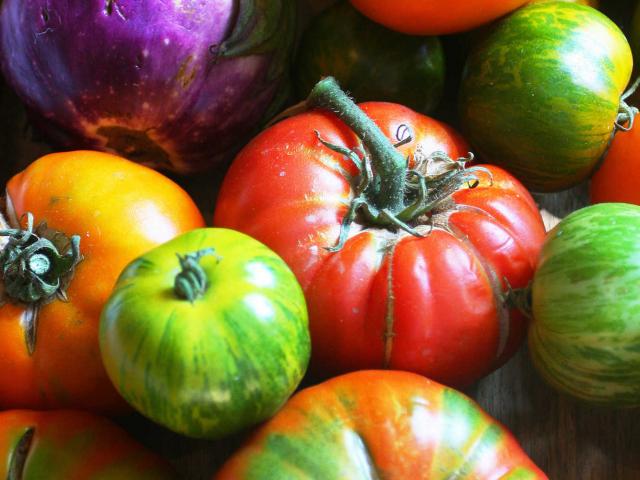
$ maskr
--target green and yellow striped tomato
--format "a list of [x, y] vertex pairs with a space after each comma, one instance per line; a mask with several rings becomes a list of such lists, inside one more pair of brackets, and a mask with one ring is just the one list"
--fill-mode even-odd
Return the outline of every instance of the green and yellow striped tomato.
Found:
[[382, 371], [361, 371], [340, 376], [300, 392], [237, 453], [226, 463], [216, 477], [220, 480], [320, 479], [325, 480], [351, 479], [424, 480], [464, 479], [487, 480], [491, 479], [528, 480], [547, 478], [530, 460], [510, 433], [485, 413], [471, 400], [457, 391], [412, 373], [386, 370]]
[[528, 337], [532, 360], [538, 370], [549, 383], [561, 391], [585, 401], [616, 406], [640, 406], [640, 206], [626, 204], [603, 203], [578, 210], [564, 219], [550, 232], [541, 252], [540, 262], [532, 284], [532, 321]]
[[632, 54], [624, 35], [613, 22], [593, 8], [568, 2], [535, 3], [518, 10], [495, 25], [473, 51], [467, 61], [460, 96], [461, 116], [470, 141], [475, 148], [488, 162], [499, 164], [514, 174], [530, 189], [538, 191], [556, 191], [575, 185], [588, 177], [603, 154], [611, 137], [618, 114], [621, 95], [629, 80], [632, 68]]
[[310, 354], [310, 342], [305, 301], [300, 286], [282, 259], [262, 244], [248, 236], [231, 230], [207, 228], [190, 231], [136, 259], [123, 271], [101, 317], [100, 346], [107, 373], [122, 396], [144, 415], [176, 432], [193, 437], [214, 438], [235, 432], [270, 417], [289, 397], [304, 375]]
[[10, 480], [86, 480], [169, 480], [177, 477], [167, 462], [147, 450], [128, 436], [126, 432], [107, 420], [88, 413], [68, 410], [50, 411], [8, 410], [0, 413], [0, 478]]

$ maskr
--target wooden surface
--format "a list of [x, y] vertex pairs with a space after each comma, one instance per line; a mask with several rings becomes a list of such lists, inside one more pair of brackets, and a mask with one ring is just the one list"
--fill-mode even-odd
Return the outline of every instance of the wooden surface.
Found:
[[[508, 364], [467, 391], [490, 414], [505, 424], [515, 435], [532, 458], [553, 480], [640, 480], [640, 413], [639, 409], [619, 411], [602, 409], [580, 404], [560, 396], [544, 384], [532, 368], [525, 347]], [[137, 416], [117, 420], [137, 438], [154, 450], [169, 458], [186, 479], [209, 479], [219, 466], [243, 440], [244, 434], [214, 442], [189, 440], [171, 433]], [[0, 85], [0, 164], [4, 166], [0, 173], [4, 180], [21, 165], [50, 150], [49, 146], [34, 139], [32, 130], [28, 128], [25, 114], [13, 95]], [[586, 204], [586, 184], [570, 191], [552, 195], [542, 195], [536, 197], [544, 211], [545, 221], [549, 227], [569, 212]], [[214, 205], [215, 193], [221, 179], [221, 173], [192, 179], [178, 179], [193, 195], [209, 219]], [[328, 2], [308, 0], [315, 7], [305, 6], [306, 15]]]

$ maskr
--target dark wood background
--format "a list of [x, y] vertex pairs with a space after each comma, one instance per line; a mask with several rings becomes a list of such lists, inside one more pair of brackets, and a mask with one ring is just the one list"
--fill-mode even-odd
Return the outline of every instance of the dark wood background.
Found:
[[[511, 430], [531, 457], [553, 480], [640, 480], [640, 410], [609, 410], [581, 404], [559, 395], [543, 383], [531, 366], [525, 346], [508, 364], [467, 391], [484, 409]], [[209, 479], [221, 464], [244, 439], [245, 433], [216, 442], [185, 439], [157, 426], [136, 415], [118, 420], [130, 433], [152, 449], [168, 458], [186, 479]], [[52, 149], [39, 140], [27, 123], [25, 113], [16, 98], [0, 81], [0, 149], [1, 179], [5, 179], [23, 165]], [[537, 196], [546, 223], [549, 228], [569, 212], [586, 204], [587, 184], [566, 192]], [[453, 53], [447, 79], [448, 89], [443, 105], [435, 115], [455, 123], [455, 101], [456, 79], [461, 67], [454, 58], [468, 41], [463, 37], [445, 39], [445, 51]], [[193, 196], [210, 220], [216, 192], [222, 177], [220, 172], [194, 179], [177, 179]], [[629, 19], [634, 1], [612, 1], [612, 15], [624, 28]], [[304, 20], [333, 0], [300, 0]]]

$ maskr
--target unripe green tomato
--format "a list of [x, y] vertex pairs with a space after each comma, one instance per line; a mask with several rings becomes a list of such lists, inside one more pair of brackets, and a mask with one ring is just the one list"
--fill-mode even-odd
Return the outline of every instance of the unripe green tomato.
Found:
[[510, 171], [532, 191], [557, 191], [571, 187], [587, 179], [605, 152], [618, 118], [621, 97], [629, 81], [632, 67], [632, 56], [627, 40], [618, 27], [603, 14], [592, 8], [565, 2], [531, 4], [520, 9], [493, 25], [468, 58], [460, 94], [460, 108], [463, 124], [472, 147], [489, 163], [495, 163]]
[[528, 337], [531, 356], [534, 364], [545, 379], [560, 391], [587, 402], [615, 406], [640, 406], [640, 206], [620, 203], [603, 203], [578, 210], [566, 217], [549, 233], [541, 253], [540, 260], [532, 285], [532, 321]]
[[299, 284], [283, 260], [264, 245], [248, 236], [231, 230], [208, 228], [190, 231], [152, 250], [134, 261], [123, 271], [101, 316], [100, 347], [107, 373], [122, 396], [142, 414], [176, 432], [197, 438], [218, 438], [253, 425], [273, 415], [293, 392], [305, 373], [310, 353], [310, 342], [305, 301]]

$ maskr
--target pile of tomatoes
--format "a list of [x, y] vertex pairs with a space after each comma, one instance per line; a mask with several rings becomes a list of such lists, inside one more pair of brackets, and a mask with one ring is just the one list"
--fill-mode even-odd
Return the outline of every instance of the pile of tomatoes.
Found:
[[[56, 151], [17, 169], [6, 157], [6, 193], [0, 228], [0, 457], [0, 475], [9, 478], [176, 478], [170, 462], [144, 448], [106, 418], [137, 414], [182, 437], [220, 440], [255, 430], [214, 476], [221, 479], [337, 478], [412, 478], [547, 479], [508, 431], [457, 389], [468, 387], [509, 361], [527, 338], [532, 362], [549, 385], [576, 399], [612, 408], [640, 406], [640, 165], [632, 73], [632, 47], [619, 27], [597, 8], [606, 2], [455, 0], [446, 9], [436, 0], [353, 0], [349, 2], [299, 2], [313, 17], [298, 34], [277, 29], [293, 28], [289, 3], [241, 2], [225, 41], [212, 45], [216, 60], [205, 65], [210, 81], [251, 71], [259, 77], [261, 111], [248, 114], [240, 127], [236, 111], [252, 109], [250, 95], [236, 102], [228, 77], [222, 102], [230, 117], [216, 119], [215, 133], [231, 122], [238, 138], [224, 138], [216, 151], [215, 134], [203, 140], [210, 117], [207, 88], [186, 92], [200, 77], [196, 52], [171, 75], [145, 89], [136, 83], [132, 109], [87, 107], [93, 99], [76, 68], [78, 57], [61, 55], [55, 40], [73, 17], [51, 3], [39, 10], [39, 32], [32, 48], [13, 32], [0, 34], [0, 64], [8, 81], [28, 107], [32, 123]], [[556, 192], [590, 181], [592, 205], [573, 212], [547, 232], [532, 192]], [[173, 126], [139, 127], [167, 107], [158, 91], [173, 91], [173, 81], [195, 114], [171, 137]], [[135, 20], [136, 6], [113, 0], [97, 12], [115, 22]], [[136, 55], [133, 68], [121, 51], [104, 62], [142, 71], [154, 64], [154, 52]], [[0, 21], [29, 15], [9, 1], [0, 5]], [[24, 84], [25, 63], [15, 58], [16, 51], [34, 55], [32, 78]], [[197, 179], [176, 175], [202, 169], [210, 157], [209, 171]], [[292, 73], [290, 85], [278, 62], [286, 62]], [[41, 92], [57, 91], [61, 98], [51, 102]], [[226, 166], [219, 155], [235, 144]], [[173, 169], [172, 179], [149, 166]], [[189, 16], [188, 7], [176, 1], [178, 14]], [[0, 146], [9, 150], [13, 140], [2, 138]], [[280, 49], [289, 39], [296, 52]], [[109, 141], [95, 142], [108, 129]], [[111, 85], [104, 97], [119, 95]]]

